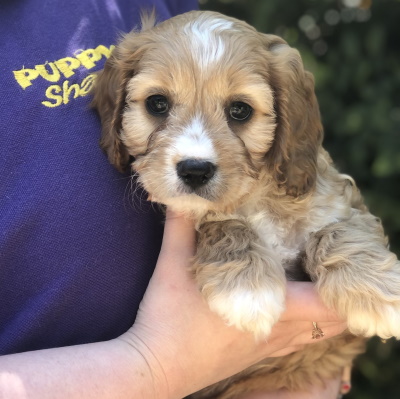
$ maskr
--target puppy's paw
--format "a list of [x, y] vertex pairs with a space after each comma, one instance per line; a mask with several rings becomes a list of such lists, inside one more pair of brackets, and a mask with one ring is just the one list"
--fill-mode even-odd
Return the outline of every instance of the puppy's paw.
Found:
[[386, 238], [379, 220], [369, 213], [357, 212], [348, 220], [331, 224], [311, 235], [306, 247], [306, 269], [317, 286], [320, 295], [324, 303], [329, 307], [334, 309], [341, 315], [347, 318], [349, 330], [355, 335], [370, 336], [377, 335], [384, 339], [392, 337], [400, 338], [400, 263], [395, 254], [389, 251]]
[[228, 325], [232, 325], [241, 330], [252, 332], [257, 339], [264, 339], [270, 334], [272, 326], [277, 322], [284, 309], [285, 294], [284, 289], [274, 288], [270, 287], [253, 291], [251, 289], [235, 288], [229, 291], [221, 291], [211, 296], [207, 299], [211, 310], [217, 313], [225, 320]]
[[200, 290], [212, 310], [223, 318], [228, 325], [234, 326], [241, 330], [252, 332], [258, 340], [265, 338], [270, 334], [272, 326], [276, 323], [284, 308], [286, 280], [280, 256], [274, 249], [267, 248], [262, 242], [246, 220], [230, 219], [219, 221], [208, 221], [199, 226], [198, 246], [192, 269]]
[[380, 305], [375, 304], [374, 309], [358, 309], [356, 308], [348, 312], [348, 325], [349, 331], [355, 335], [359, 335], [369, 337], [376, 335], [383, 339], [387, 339], [394, 337], [400, 340], [400, 300], [392, 303], [387, 302]]

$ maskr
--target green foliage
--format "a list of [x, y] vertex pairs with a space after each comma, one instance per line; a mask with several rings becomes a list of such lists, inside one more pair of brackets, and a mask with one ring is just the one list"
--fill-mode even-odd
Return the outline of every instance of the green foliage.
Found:
[[[201, 0], [202, 8], [221, 12], [246, 21], [262, 32], [279, 34], [291, 45], [299, 49], [307, 68], [314, 73], [316, 80], [316, 90], [320, 105], [325, 131], [325, 145], [340, 170], [353, 176], [361, 189], [368, 205], [373, 213], [381, 218], [391, 242], [391, 248], [400, 256], [400, 36], [400, 0]], [[372, 340], [367, 353], [358, 360], [354, 376], [355, 389], [346, 397], [356, 399], [400, 399], [400, 344], [390, 341], [384, 345], [377, 340]]]

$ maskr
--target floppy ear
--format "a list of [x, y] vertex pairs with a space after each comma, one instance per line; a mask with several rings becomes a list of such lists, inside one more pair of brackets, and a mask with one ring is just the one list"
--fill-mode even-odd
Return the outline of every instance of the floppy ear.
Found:
[[[124, 109], [126, 105], [126, 87], [130, 79], [134, 76], [137, 71], [138, 64], [143, 54], [146, 50], [150, 42], [148, 35], [133, 31], [123, 37], [106, 62], [104, 68], [97, 76], [93, 91], [94, 95], [91, 104], [98, 112], [102, 123], [102, 132], [100, 142], [100, 146], [106, 153], [111, 164], [115, 166], [119, 171], [124, 172], [129, 165], [130, 156], [120, 137], [122, 126], [122, 118]], [[142, 27], [141, 32], [147, 31], [154, 27], [156, 19], [154, 9], [151, 13], [142, 15], [141, 23]]]
[[128, 165], [129, 159], [129, 155], [120, 137], [120, 133], [122, 122], [122, 115], [125, 104], [125, 99], [126, 95], [125, 88], [130, 76], [124, 72], [119, 66], [118, 59], [118, 51], [116, 48], [110, 57], [107, 61], [104, 68], [98, 75], [95, 82], [94, 95], [91, 105], [98, 111], [102, 125], [102, 132], [100, 141], [100, 145], [107, 155], [110, 162], [113, 165], [121, 172], [125, 171]]
[[274, 35], [263, 35], [263, 40], [269, 52], [269, 82], [274, 91], [275, 110], [277, 119], [277, 125], [274, 143], [267, 155], [267, 161], [278, 184], [285, 186], [287, 194], [296, 197], [305, 194], [314, 188], [316, 180], [318, 152], [322, 142], [323, 132], [318, 105], [314, 90], [314, 80], [312, 74], [304, 70], [303, 64], [298, 51], [288, 46], [284, 40]]

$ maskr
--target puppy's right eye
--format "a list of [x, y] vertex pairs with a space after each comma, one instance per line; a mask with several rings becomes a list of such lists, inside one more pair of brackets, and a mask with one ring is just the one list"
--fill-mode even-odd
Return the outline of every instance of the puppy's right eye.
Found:
[[165, 96], [161, 95], [152, 95], [146, 99], [146, 107], [149, 113], [156, 116], [160, 116], [166, 114], [169, 110], [169, 105], [168, 100]]

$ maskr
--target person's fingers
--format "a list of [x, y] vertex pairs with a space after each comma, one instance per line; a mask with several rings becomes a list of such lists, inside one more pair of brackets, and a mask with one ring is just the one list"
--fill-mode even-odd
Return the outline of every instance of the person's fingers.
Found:
[[315, 288], [313, 283], [309, 282], [287, 282], [287, 291], [286, 308], [280, 320], [306, 320], [318, 322], [327, 321], [331, 321], [342, 322], [343, 320], [335, 311], [326, 307], [323, 303]]
[[312, 333], [314, 328], [312, 322], [306, 321], [288, 321], [284, 322], [279, 322], [273, 327], [272, 332], [269, 338], [267, 338], [267, 345], [269, 344], [273, 345], [277, 341], [281, 340], [283, 336], [287, 338], [286, 347], [289, 348], [311, 344], [334, 337], [346, 330], [347, 324], [343, 322], [326, 322], [318, 323], [317, 326], [323, 331], [323, 336], [321, 336], [317, 339], [314, 338]]
[[[312, 332], [314, 328], [312, 323], [304, 325], [307, 329], [300, 339], [305, 344], [311, 344], [319, 341], [328, 339], [338, 335], [345, 331], [347, 328], [347, 323], [343, 322], [323, 322], [316, 325], [322, 331], [324, 335], [319, 338], [313, 338]], [[307, 323], [306, 321], [302, 323]]]
[[[347, 326], [346, 323], [328, 322], [321, 323], [318, 327], [323, 331], [324, 335], [318, 339], [313, 339], [312, 336], [313, 324], [306, 321], [294, 322], [279, 322], [273, 329], [271, 337], [267, 338], [266, 347], [267, 351], [269, 346], [275, 345], [275, 338], [277, 341], [283, 338], [286, 332], [287, 343], [282, 348], [272, 353], [268, 352], [268, 357], [277, 357], [284, 356], [303, 349], [308, 345], [334, 337], [346, 330]], [[294, 328], [298, 333], [293, 333]]]

